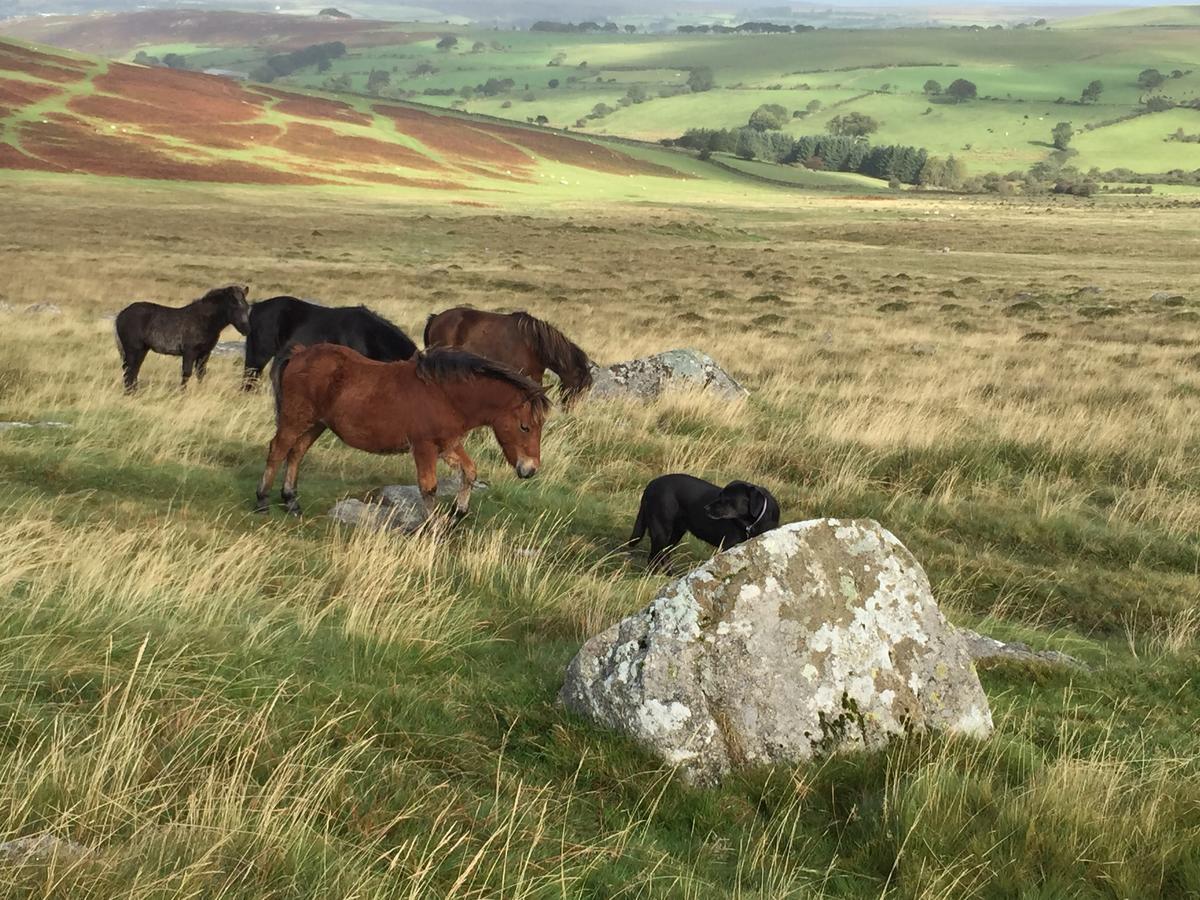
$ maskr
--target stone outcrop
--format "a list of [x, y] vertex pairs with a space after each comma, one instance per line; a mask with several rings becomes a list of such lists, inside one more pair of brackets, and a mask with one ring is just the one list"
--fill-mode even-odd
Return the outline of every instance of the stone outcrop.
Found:
[[728, 399], [741, 399], [748, 396], [748, 391], [729, 375], [707, 354], [692, 349], [679, 349], [593, 369], [594, 384], [589, 396], [599, 399], [630, 397], [646, 401], [653, 400], [669, 390], [706, 390]]

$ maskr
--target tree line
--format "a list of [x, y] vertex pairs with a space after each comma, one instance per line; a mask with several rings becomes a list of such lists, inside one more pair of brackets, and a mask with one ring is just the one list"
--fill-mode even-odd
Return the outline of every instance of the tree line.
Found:
[[872, 145], [861, 137], [845, 135], [810, 135], [794, 137], [781, 132], [747, 127], [734, 129], [691, 129], [671, 144], [699, 151], [703, 158], [715, 152], [732, 154], [744, 159], [789, 164], [801, 164], [810, 169], [856, 173], [889, 181], [917, 184], [930, 159], [926, 149], [904, 145]]

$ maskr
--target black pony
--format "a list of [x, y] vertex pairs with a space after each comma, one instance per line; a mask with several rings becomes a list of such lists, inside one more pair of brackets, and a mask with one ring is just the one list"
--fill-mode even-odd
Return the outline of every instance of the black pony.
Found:
[[149, 350], [162, 354], [182, 357], [182, 386], [186, 386], [194, 368], [198, 381], [203, 379], [209, 356], [223, 329], [231, 324], [244, 335], [249, 328], [248, 286], [232, 285], [211, 290], [199, 299], [182, 308], [172, 308], [149, 302], [134, 302], [119, 312], [115, 321], [116, 336], [123, 365], [125, 391], [132, 392], [137, 389], [139, 371]]
[[331, 343], [348, 347], [371, 359], [388, 362], [410, 359], [416, 352], [417, 346], [400, 328], [363, 306], [337, 308], [326, 307], [290, 296], [279, 296], [256, 303], [250, 309], [244, 366], [244, 390], [253, 389], [263, 368], [273, 358], [285, 360], [291, 348], [298, 344], [309, 346], [321, 343]]

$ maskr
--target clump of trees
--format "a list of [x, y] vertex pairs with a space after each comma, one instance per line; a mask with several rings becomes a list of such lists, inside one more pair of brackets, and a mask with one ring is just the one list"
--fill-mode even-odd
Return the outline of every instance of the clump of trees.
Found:
[[940, 83], [933, 79], [928, 79], [923, 86], [923, 92], [928, 96], [939, 96], [942, 92], [942, 87]]
[[1103, 91], [1103, 86], [1101, 81], [1097, 80], [1092, 80], [1083, 90], [1080, 98], [1080, 102], [1085, 104], [1089, 102], [1094, 102], [1098, 101]]
[[369, 74], [366, 84], [366, 89], [368, 93], [377, 94], [390, 84], [390, 73], [385, 70], [373, 70]]
[[437, 50], [447, 52], [457, 46], [458, 40], [456, 36], [452, 35], [445, 35], [437, 42], [436, 46]]
[[945, 95], [957, 103], [975, 99], [977, 95], [977, 88], [975, 84], [969, 80], [960, 78], [955, 80], [946, 88]]
[[852, 112], [836, 116], [827, 123], [826, 128], [831, 134], [846, 136], [859, 137], [871, 134], [878, 130], [879, 124], [873, 117], [859, 112]]
[[1059, 122], [1052, 128], [1052, 143], [1057, 150], [1064, 151], [1068, 149], [1071, 140], [1074, 134], [1074, 130], [1069, 122]]
[[749, 117], [748, 126], [753, 129], [761, 131], [782, 129], [789, 119], [789, 111], [780, 104], [761, 104]]
[[331, 61], [345, 55], [347, 47], [339, 41], [311, 45], [285, 54], [279, 54], [269, 57], [264, 64], [254, 69], [250, 74], [252, 81], [269, 82], [279, 77], [285, 77], [300, 69], [315, 65], [320, 72], [328, 71], [331, 66]]
[[693, 129], [671, 143], [698, 151], [703, 155], [719, 152], [737, 155], [741, 158], [788, 164], [802, 164], [809, 168], [831, 171], [855, 172], [886, 180], [894, 178], [904, 183], [915, 184], [928, 159], [927, 151], [922, 148], [898, 145], [871, 146], [865, 139], [838, 135], [816, 135], [793, 137], [782, 132], [745, 127], [737, 129]]
[[167, 53], [161, 59], [147, 54], [143, 51], [138, 51], [135, 55], [133, 61], [141, 65], [179, 69], [187, 69], [188, 65], [186, 59], [183, 55], [174, 53]]
[[965, 164], [951, 154], [948, 158], [934, 157], [928, 157], [917, 176], [917, 184], [926, 187], [938, 187], [956, 190], [962, 187], [967, 177], [967, 172]]
[[710, 90], [715, 86], [715, 82], [712, 70], [708, 67], [701, 66], [692, 69], [687, 80], [687, 85], [692, 92], [704, 92]]
[[1148, 68], [1139, 73], [1136, 83], [1138, 87], [1144, 90], [1155, 90], [1165, 82], [1166, 78], [1160, 71], [1154, 68]]

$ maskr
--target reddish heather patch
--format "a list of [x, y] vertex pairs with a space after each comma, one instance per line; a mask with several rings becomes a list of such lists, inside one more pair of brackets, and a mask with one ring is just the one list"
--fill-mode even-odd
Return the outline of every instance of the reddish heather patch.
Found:
[[61, 167], [37, 158], [26, 155], [11, 144], [0, 143], [0, 169], [18, 170], [63, 171]]
[[235, 82], [224, 78], [164, 68], [146, 68], [114, 63], [105, 74], [96, 77], [93, 82], [97, 91], [156, 107], [172, 122], [206, 122], [227, 123], [252, 121], [260, 116], [265, 99], [260, 95], [247, 91]]
[[365, 126], [370, 126], [373, 122], [372, 118], [356, 110], [345, 102], [296, 94], [275, 89], [259, 87], [257, 90], [279, 100], [274, 108], [281, 112], [298, 117], [329, 120]]
[[142, 129], [181, 138], [202, 146], [224, 149], [242, 149], [253, 143], [268, 143], [282, 132], [278, 127], [264, 123], [229, 124], [218, 121], [209, 122], [197, 121], [196, 116], [186, 109], [169, 109], [123, 98], [104, 95], [90, 95], [73, 98], [67, 104], [70, 109], [88, 116], [123, 125], [129, 125]]
[[475, 127], [525, 148], [546, 159], [563, 164], [607, 173], [624, 175], [633, 174], [679, 178], [686, 177], [681, 173], [668, 167], [639, 160], [602, 145], [550, 132], [480, 122]]
[[387, 105], [376, 105], [376, 111], [393, 119], [398, 130], [437, 152], [452, 158], [465, 158], [510, 168], [530, 166], [535, 161], [526, 153], [510, 144], [484, 133], [467, 120], [446, 116], [440, 116], [409, 108]]
[[258, 184], [321, 184], [321, 179], [299, 174], [275, 170], [249, 163], [234, 161], [206, 163], [187, 161], [171, 155], [165, 143], [145, 136], [113, 135], [99, 133], [82, 123], [61, 121], [25, 124], [21, 129], [21, 141], [24, 148], [47, 163], [69, 170], [91, 174], [171, 180]]
[[62, 57], [7, 43], [0, 43], [0, 70], [15, 71], [57, 83], [64, 83], [82, 80], [86, 74], [86, 68], [78, 62]]
[[17, 108], [42, 101], [61, 92], [60, 88], [42, 83], [0, 78], [0, 101]]
[[456, 200], [451, 201], [453, 205], [457, 205], [480, 208], [494, 208], [495, 205], [479, 201], [467, 200]]
[[430, 158], [404, 146], [364, 137], [344, 135], [323, 126], [301, 123], [293, 123], [288, 125], [285, 135], [274, 142], [275, 146], [297, 155], [324, 162], [382, 164], [393, 165], [426, 170], [439, 170], [444, 167]]

